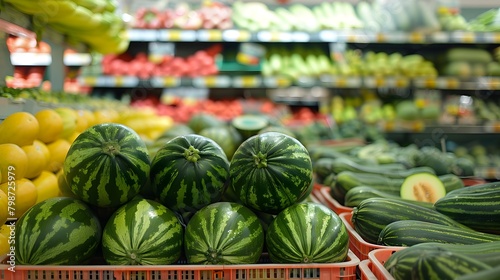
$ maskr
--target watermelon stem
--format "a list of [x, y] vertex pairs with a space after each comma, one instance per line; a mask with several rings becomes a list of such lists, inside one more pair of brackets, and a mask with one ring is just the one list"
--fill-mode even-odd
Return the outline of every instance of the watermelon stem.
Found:
[[201, 158], [199, 154], [200, 152], [200, 151], [191, 145], [189, 148], [184, 151], [184, 155], [187, 160], [192, 162], [196, 162]]
[[267, 162], [266, 155], [259, 151], [259, 153], [255, 155], [254, 153], [253, 157], [254, 161], [257, 167], [258, 168], [262, 168], [267, 167]]
[[110, 155], [110, 156], [114, 156], [120, 152], [120, 146], [117, 142], [113, 141], [109, 142], [104, 142], [102, 145], [102, 149], [104, 153]]
[[210, 248], [207, 253], [206, 256], [208, 261], [213, 264], [218, 264], [219, 262], [219, 255], [218, 251], [212, 248]]

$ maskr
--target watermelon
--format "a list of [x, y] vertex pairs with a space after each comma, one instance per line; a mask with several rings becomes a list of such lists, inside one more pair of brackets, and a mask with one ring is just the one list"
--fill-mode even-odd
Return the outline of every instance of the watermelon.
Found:
[[155, 156], [157, 151], [167, 142], [173, 138], [178, 137], [176, 136], [184, 135], [193, 134], [194, 132], [190, 127], [185, 124], [180, 123], [176, 123], [167, 129], [156, 139], [150, 143], [146, 143], [147, 145], [150, 156], [153, 157]]
[[110, 218], [104, 228], [102, 236], [102, 245], [103, 257], [108, 264], [115, 265], [160, 265], [171, 264], [177, 262], [181, 255], [183, 244], [183, 228], [176, 214], [161, 204], [152, 200], [141, 198], [135, 198], [119, 208]]
[[90, 260], [96, 253], [101, 240], [101, 226], [97, 218], [87, 204], [75, 198], [63, 197], [53, 197], [45, 200], [33, 206], [23, 214], [16, 224], [15, 239], [15, 255], [17, 264], [34, 265], [76, 265], [83, 264]]
[[342, 262], [346, 260], [349, 248], [349, 238], [347, 230], [345, 226], [338, 215], [326, 206], [320, 204], [307, 202], [293, 205], [285, 209], [274, 218], [267, 230], [266, 237], [267, 247], [271, 261], [275, 263], [323, 263]]
[[282, 126], [275, 125], [271, 125], [262, 129], [258, 132], [259, 134], [267, 132], [280, 132], [284, 134], [286, 134], [293, 137], [296, 137], [295, 133], [290, 129], [286, 127]]
[[229, 178], [229, 162], [222, 148], [214, 141], [206, 137], [195, 134], [189, 134], [191, 135], [179, 136], [169, 141], [158, 151], [151, 164], [151, 186], [154, 192], [161, 203], [173, 210], [182, 214], [195, 212], [203, 207], [220, 200], [225, 189]]
[[137, 195], [149, 177], [150, 165], [150, 158], [146, 146], [138, 134], [131, 129], [123, 125], [114, 123], [104, 123], [92, 126], [81, 133], [73, 142], [64, 161], [64, 175], [71, 190], [76, 196], [87, 203], [101, 207], [112, 207], [121, 205], [127, 202]]
[[246, 115], [241, 115], [232, 119], [231, 124], [242, 136], [244, 139], [248, 139], [248, 138], [257, 134], [263, 129], [269, 125], [269, 118], [263, 115], [259, 115], [245, 114]]
[[192, 115], [187, 124], [189, 128], [190, 128], [196, 133], [198, 133], [205, 128], [212, 127], [218, 127], [222, 126], [226, 123], [220, 119], [216, 116], [212, 114], [204, 112], [199, 112], [193, 115]]
[[264, 234], [261, 222], [257, 216], [248, 208], [240, 204], [229, 202], [219, 202], [208, 205], [196, 212], [189, 221], [185, 229], [184, 244], [185, 253], [188, 263], [193, 264], [249, 264], [258, 262], [262, 252], [264, 244]]
[[237, 139], [234, 139], [233, 135], [228, 126], [222, 126], [220, 127], [210, 127], [202, 129], [198, 134], [204, 136], [213, 140], [220, 145], [226, 155], [228, 159], [230, 159], [239, 145], [240, 143], [237, 142]]
[[243, 142], [238, 148], [231, 159], [230, 168], [231, 187], [244, 205], [252, 209], [271, 214], [277, 214], [286, 208], [298, 202], [305, 197], [310, 188], [313, 177], [313, 172], [311, 159], [307, 150], [298, 140], [288, 135], [277, 132], [265, 132], [251, 137]]

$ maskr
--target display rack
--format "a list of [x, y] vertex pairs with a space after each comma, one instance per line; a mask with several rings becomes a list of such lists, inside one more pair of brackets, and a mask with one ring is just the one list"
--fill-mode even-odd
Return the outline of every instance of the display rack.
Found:
[[[2, 42], [0, 45], [0, 50], [2, 61], [11, 61], [1, 66], [0, 76], [4, 77], [12, 75], [13, 71], [13, 66], [47, 66], [49, 79], [53, 91], [62, 91], [64, 82], [64, 66], [75, 66], [88, 65], [90, 59], [87, 46], [81, 43], [75, 44], [68, 44], [65, 39], [65, 35], [57, 32], [49, 28], [45, 28], [40, 39], [47, 42], [51, 48], [51, 54], [35, 53], [10, 53], [5, 42], [7, 34], [34, 38], [37, 36], [32, 29], [32, 21], [31, 17], [16, 10], [6, 3], [0, 12], [0, 38]], [[64, 50], [69, 47], [77, 51], [76, 55], [65, 57]], [[3, 78], [0, 84], [4, 85], [5, 81]]]
[[326, 43], [335, 42], [360, 43], [420, 44], [496, 44], [500, 43], [500, 32], [487, 32], [479, 33], [466, 31], [438, 32], [427, 33], [423, 32], [392, 32], [388, 33], [357, 30], [340, 31], [336, 30], [325, 30], [317, 32], [313, 32], [293, 31], [289, 32], [275, 31], [264, 31], [252, 32], [244, 30], [233, 29], [221, 30], [190, 30], [168, 29], [130, 29], [128, 33], [130, 41], [135, 42], [150, 42], [152, 41], [163, 42], [260, 42], [267, 43], [271, 42], [288, 43], [310, 43], [319, 42]]

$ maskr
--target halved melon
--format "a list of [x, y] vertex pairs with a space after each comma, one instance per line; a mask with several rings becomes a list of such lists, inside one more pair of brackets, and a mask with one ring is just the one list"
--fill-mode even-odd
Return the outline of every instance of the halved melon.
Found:
[[446, 192], [445, 186], [439, 178], [435, 175], [427, 173], [416, 173], [405, 178], [401, 187], [400, 196], [404, 199], [408, 199], [418, 201], [422, 201], [429, 202], [433, 203], [439, 199], [445, 196]]

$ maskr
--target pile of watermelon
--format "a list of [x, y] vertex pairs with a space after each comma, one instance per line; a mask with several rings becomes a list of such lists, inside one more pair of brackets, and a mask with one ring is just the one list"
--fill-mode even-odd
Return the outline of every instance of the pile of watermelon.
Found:
[[[347, 261], [348, 237], [345, 226], [337, 215], [327, 207], [307, 200], [313, 185], [313, 173], [311, 159], [307, 150], [292, 134], [283, 133], [284, 128], [273, 129], [272, 125], [242, 137], [240, 131], [230, 124], [205, 116], [201, 116], [189, 124], [174, 126], [161, 137], [161, 145], [152, 153], [137, 133], [122, 124], [106, 123], [92, 126], [79, 135], [71, 146], [64, 163], [64, 185], [69, 191], [70, 196], [47, 199], [33, 206], [17, 221], [16, 240], [16, 259], [19, 264], [42, 265], [71, 265], [105, 263], [112, 265], [161, 265], [187, 263], [192, 264], [251, 264], [265, 261], [275, 263], [329, 263]], [[225, 128], [229, 133], [216, 138]]]

